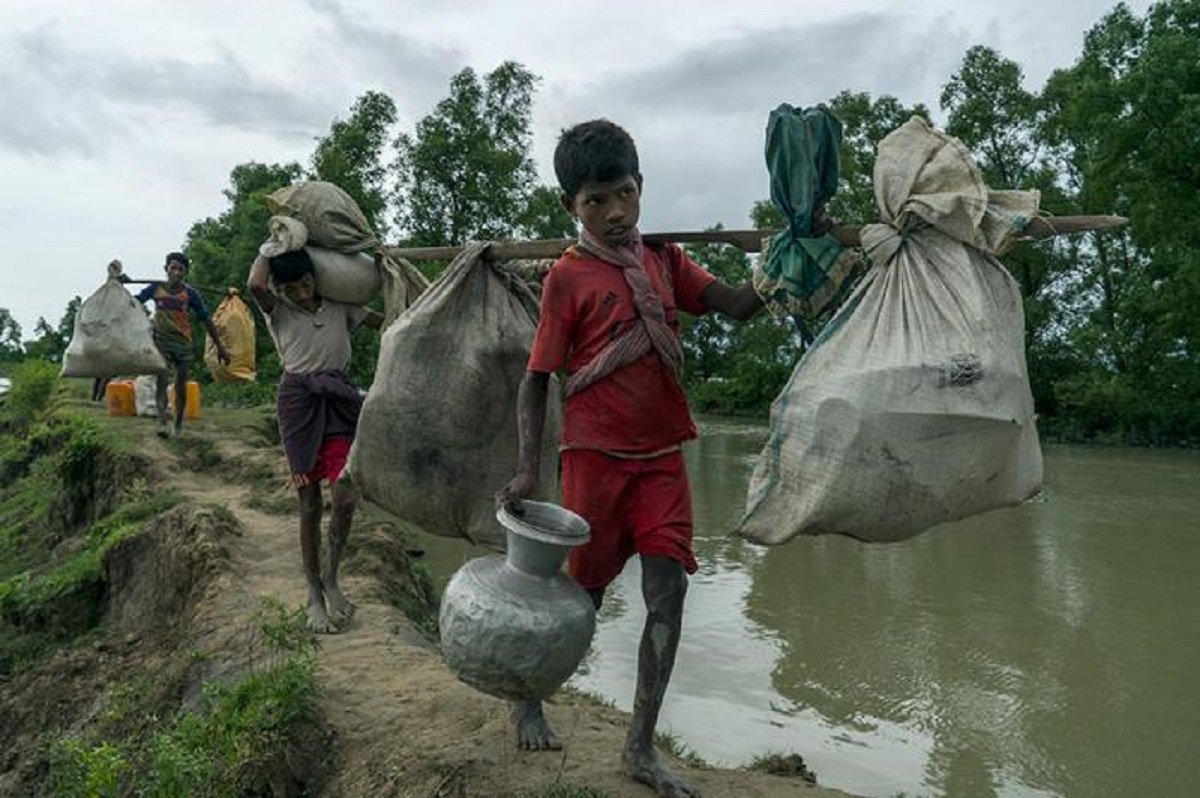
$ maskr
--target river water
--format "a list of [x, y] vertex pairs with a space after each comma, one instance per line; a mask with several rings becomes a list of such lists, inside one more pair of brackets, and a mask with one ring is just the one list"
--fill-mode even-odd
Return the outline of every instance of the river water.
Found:
[[[701, 422], [701, 440], [686, 447], [694, 495], [699, 572], [691, 580], [678, 663], [659, 726], [713, 764], [741, 765], [770, 752], [799, 752], [823, 784], [867, 796], [1192, 796], [1200, 793], [1200, 453], [1047, 445], [1044, 493], [1031, 503], [937, 528], [901, 544], [865, 544], [845, 538], [803, 538], [770, 550], [727, 537], [743, 509], [749, 472], [767, 434], [764, 424], [710, 420]], [[644, 618], [636, 559], [608, 592], [592, 650], [571, 684], [628, 709], [632, 703], [637, 644]], [[443, 579], [464, 555], [443, 549], [433, 562]]]

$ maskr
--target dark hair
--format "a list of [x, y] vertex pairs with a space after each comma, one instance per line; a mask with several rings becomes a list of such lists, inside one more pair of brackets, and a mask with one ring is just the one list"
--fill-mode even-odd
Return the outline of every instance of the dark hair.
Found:
[[190, 264], [186, 255], [181, 252], [170, 252], [165, 257], [164, 266], [168, 266], [173, 261], [178, 261], [184, 266], [185, 271], [190, 270]]
[[554, 153], [554, 169], [560, 188], [565, 195], [573, 197], [586, 182], [607, 182], [631, 175], [636, 179], [640, 188], [642, 181], [636, 147], [632, 138], [626, 130], [606, 119], [596, 119], [578, 124], [562, 132]]
[[281, 253], [269, 259], [269, 272], [277, 285], [301, 280], [305, 275], [314, 273], [313, 263], [307, 251], [302, 249]]

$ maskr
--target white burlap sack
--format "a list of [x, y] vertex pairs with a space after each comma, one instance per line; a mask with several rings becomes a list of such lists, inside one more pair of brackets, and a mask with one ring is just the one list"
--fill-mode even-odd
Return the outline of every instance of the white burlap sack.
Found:
[[379, 295], [382, 283], [380, 271], [372, 257], [365, 253], [348, 254], [309, 245], [306, 250], [312, 260], [315, 273], [317, 290], [323, 296], [341, 302], [357, 305], [366, 305]]
[[259, 254], [267, 258], [271, 258], [284, 253], [297, 250], [304, 246], [307, 242], [308, 235], [306, 225], [299, 219], [282, 215], [275, 215], [268, 220], [268, 238], [259, 248]]
[[156, 392], [157, 378], [153, 375], [143, 375], [136, 378], [134, 382], [135, 408], [137, 416], [152, 417], [157, 417]]
[[153, 341], [150, 320], [141, 304], [137, 302], [117, 279], [111, 277], [102, 286], [82, 303], [76, 315], [72, 339], [63, 357], [61, 377], [111, 377], [118, 374], [147, 374], [165, 370], [168, 366]]
[[997, 259], [1038, 211], [1038, 192], [990, 192], [963, 144], [914, 118], [880, 142], [874, 176], [876, 201], [884, 223], [863, 228], [863, 245], [875, 265], [807, 352], [771, 408], [771, 435], [757, 462], [748, 491], [747, 509], [736, 533], [762, 544], [780, 544], [799, 534], [840, 533], [867, 541], [896, 541], [935, 525], [1025, 500], [1038, 491], [1043, 469], [1025, 360], [1022, 300], [1017, 285]]
[[[523, 282], [479, 258], [484, 244], [470, 244], [422, 296], [383, 334], [375, 378], [366, 399], [349, 459], [349, 474], [366, 498], [404, 520], [436, 535], [465, 538], [497, 547], [503, 546], [503, 532], [494, 518], [493, 493], [511, 478], [517, 465], [518, 437], [516, 418], [517, 391], [525, 371], [537, 319], [537, 300]], [[557, 446], [561, 424], [557, 382], [553, 382], [543, 438], [541, 485], [548, 492], [557, 482]]]

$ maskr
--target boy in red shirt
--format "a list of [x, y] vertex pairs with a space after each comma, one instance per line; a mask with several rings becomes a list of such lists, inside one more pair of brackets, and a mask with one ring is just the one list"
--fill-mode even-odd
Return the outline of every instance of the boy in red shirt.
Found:
[[[518, 395], [519, 461], [516, 476], [497, 493], [497, 501], [520, 513], [520, 500], [534, 494], [550, 373], [567, 368], [561, 452], [562, 502], [591, 524], [591, 542], [571, 552], [569, 571], [600, 607], [605, 589], [635, 552], [640, 556], [647, 617], [639, 649], [637, 689], [622, 761], [632, 777], [669, 796], [699, 796], [700, 790], [665, 767], [652, 746], [653, 733], [676, 656], [688, 575], [697, 569], [692, 547], [692, 512], [690, 490], [680, 443], [697, 436], [681, 382], [683, 359], [679, 313], [702, 314], [715, 309], [741, 321], [754, 315], [764, 304], [749, 283], [732, 288], [694, 262], [677, 245], [644, 246], [637, 229], [642, 181], [635, 144], [626, 131], [607, 120], [592, 120], [564, 131], [555, 150], [554, 164], [564, 206], [582, 225], [579, 240], [553, 265], [543, 285], [538, 331]], [[514, 703], [511, 714], [522, 749], [556, 749], [562, 746], [544, 717], [539, 700]]]

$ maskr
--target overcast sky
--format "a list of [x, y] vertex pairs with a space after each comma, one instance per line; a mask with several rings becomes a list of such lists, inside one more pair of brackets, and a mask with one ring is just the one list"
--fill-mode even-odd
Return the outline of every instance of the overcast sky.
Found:
[[[1107, 0], [841, 0], [837, 2], [735, 0], [516, 2], [344, 0], [176, 0], [3, 0], [0, 42], [0, 307], [8, 307], [30, 339], [37, 316], [57, 323], [69, 298], [96, 290], [109, 260], [120, 257], [131, 275], [158, 276], [165, 252], [180, 248], [192, 222], [222, 212], [230, 169], [241, 162], [307, 161], [315, 139], [367, 89], [385, 90], [397, 103], [401, 125], [408, 130], [446, 94], [449, 77], [467, 65], [485, 73], [507, 58], [520, 61], [542, 78], [534, 105], [534, 154], [543, 182], [552, 183], [551, 155], [558, 130], [577, 121], [604, 115], [628, 128], [638, 144], [646, 180], [642, 227], [645, 231], [746, 225], [749, 206], [768, 193], [762, 150], [766, 114], [781, 102], [810, 106], [846, 89], [893, 95], [906, 103], [924, 102], [941, 122], [936, 97], [971, 45], [988, 44], [1023, 67], [1028, 89], [1038, 90], [1052, 71], [1076, 60], [1085, 31], [1116, 4]], [[1149, 2], [1134, 2], [1130, 8], [1143, 14]]]

